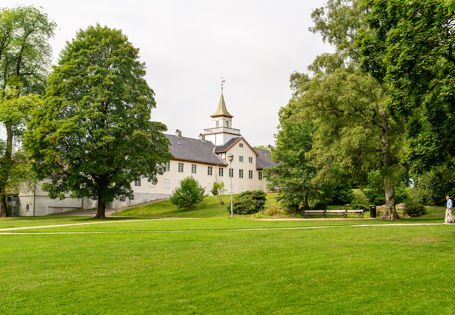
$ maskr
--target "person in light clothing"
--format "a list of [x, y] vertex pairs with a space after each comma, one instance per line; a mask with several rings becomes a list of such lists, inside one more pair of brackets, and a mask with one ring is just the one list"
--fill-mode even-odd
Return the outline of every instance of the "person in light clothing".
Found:
[[455, 223], [455, 218], [452, 213], [453, 203], [451, 199], [450, 200], [450, 196], [446, 196], [447, 204], [446, 203], [446, 208], [445, 223]]

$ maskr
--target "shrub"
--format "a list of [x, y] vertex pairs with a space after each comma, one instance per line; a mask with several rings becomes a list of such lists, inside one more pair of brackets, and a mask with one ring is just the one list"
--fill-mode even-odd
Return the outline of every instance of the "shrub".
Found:
[[218, 200], [220, 204], [221, 205], [225, 204], [224, 203], [221, 196], [224, 191], [224, 182], [214, 182], [212, 187], [211, 192], [213, 195], [217, 196]]
[[418, 217], [423, 215], [427, 213], [425, 208], [424, 205], [421, 204], [413, 200], [407, 200], [405, 203], [405, 208], [404, 212], [411, 217]]
[[285, 215], [285, 211], [277, 206], [272, 205], [265, 208], [265, 209], [258, 212], [253, 215], [254, 218], [263, 218], [275, 216], [281, 216]]
[[369, 202], [363, 191], [357, 189], [353, 191], [353, 198], [351, 201], [351, 209], [357, 210], [358, 209], [362, 209], [366, 211], [369, 210]]
[[[253, 214], [258, 212], [264, 209], [264, 207], [266, 200], [266, 195], [263, 191], [259, 190], [253, 191], [246, 191], [242, 193], [235, 195], [233, 201], [233, 212], [236, 214]], [[230, 212], [230, 204], [228, 204], [227, 208]]]
[[191, 176], [184, 179], [180, 182], [180, 187], [175, 189], [170, 199], [170, 201], [174, 204], [179, 208], [190, 208], [195, 205], [201, 202], [204, 198], [205, 189]]
[[325, 203], [339, 205], [350, 203], [353, 198], [353, 191], [347, 183], [343, 182], [341, 183], [325, 183], [321, 185], [322, 197]]

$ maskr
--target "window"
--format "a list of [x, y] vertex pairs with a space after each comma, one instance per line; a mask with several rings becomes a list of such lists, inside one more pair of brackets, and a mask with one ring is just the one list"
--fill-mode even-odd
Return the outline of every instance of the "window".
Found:
[[192, 164], [191, 173], [194, 173], [195, 175], [196, 171], [196, 164]]
[[219, 121], [216, 121], [216, 127], [219, 127]]
[[165, 169], [166, 171], [170, 171], [170, 161], [168, 161], [167, 163], [166, 161], [166, 165]]
[[239, 143], [239, 147], [242, 148], [243, 148], [243, 143]]
[[243, 162], [243, 156], [239, 156], [239, 162]]
[[140, 178], [135, 181], [135, 186], [141, 186], [141, 179]]
[[28, 212], [30, 211], [30, 204], [26, 204], [26, 210], [25, 208], [26, 212]]
[[226, 127], [229, 127], [229, 122], [228, 121], [225, 122], [226, 124], [225, 123]]
[[261, 180], [262, 180], [262, 171], [258, 171], [258, 179]]
[[249, 179], [252, 179], [253, 177], [253, 171], [251, 170], [249, 170]]
[[243, 178], [243, 170], [241, 169], [239, 169], [239, 178]]
[[231, 168], [229, 168], [229, 177], [233, 177], [234, 170]]
[[183, 172], [184, 170], [184, 163], [179, 162], [178, 165], [178, 172]]
[[222, 177], [223, 177], [224, 169], [223, 168], [219, 168], [219, 176]]
[[213, 171], [212, 166], [208, 166], [208, 175], [210, 175], [211, 176]]
[[253, 157], [249, 157], [249, 159], [248, 157], [249, 163], [253, 163]]

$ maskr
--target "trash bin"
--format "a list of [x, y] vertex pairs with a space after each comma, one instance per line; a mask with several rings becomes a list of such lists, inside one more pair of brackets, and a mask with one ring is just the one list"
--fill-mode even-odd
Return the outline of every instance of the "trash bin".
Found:
[[376, 218], [376, 205], [370, 205], [370, 217], [372, 218]]

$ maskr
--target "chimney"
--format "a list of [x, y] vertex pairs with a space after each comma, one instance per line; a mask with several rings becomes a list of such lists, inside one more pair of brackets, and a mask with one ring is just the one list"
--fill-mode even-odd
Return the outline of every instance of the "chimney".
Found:
[[178, 129], [175, 131], [175, 135], [179, 138], [182, 138], [182, 131]]
[[199, 140], [204, 141], [205, 141], [205, 135], [201, 133], [199, 135]]

